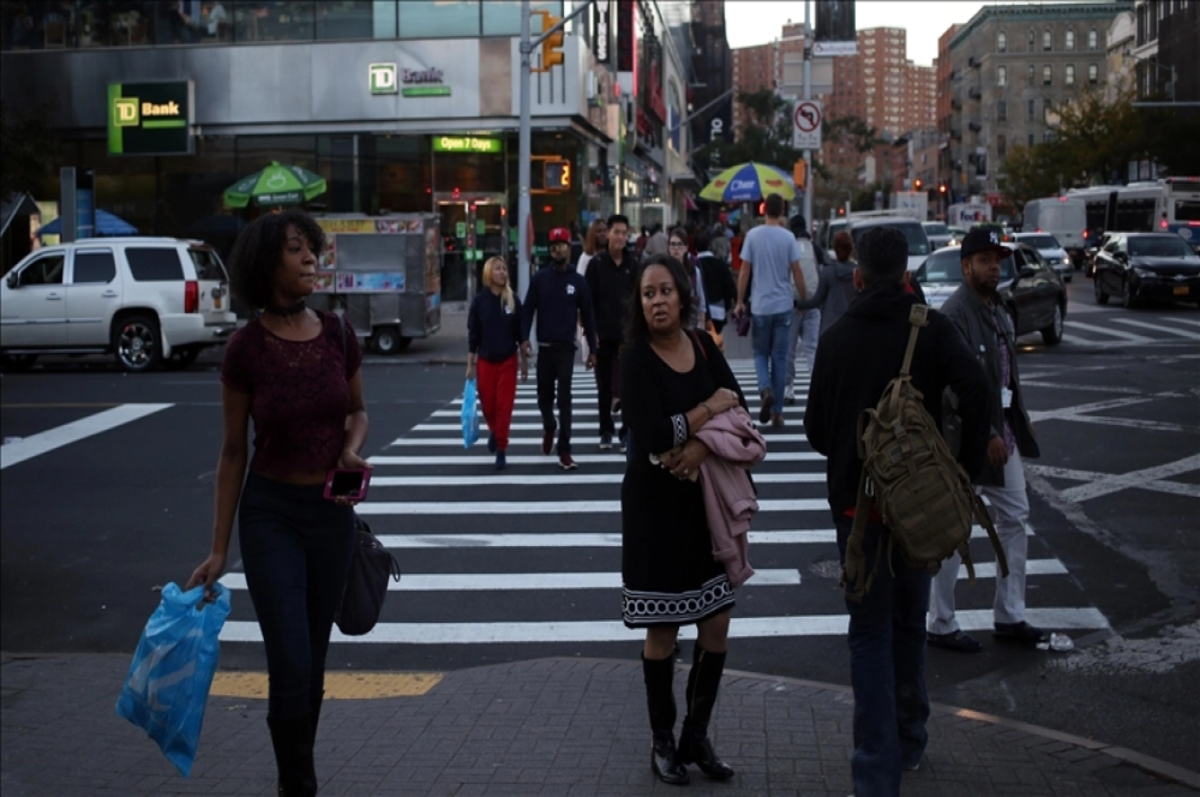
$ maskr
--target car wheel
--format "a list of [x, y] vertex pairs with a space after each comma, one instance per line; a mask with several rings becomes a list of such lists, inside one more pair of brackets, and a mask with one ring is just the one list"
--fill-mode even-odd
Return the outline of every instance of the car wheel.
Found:
[[1094, 277], [1094, 294], [1096, 303], [1102, 305], [1107, 304], [1110, 296], [1102, 289], [1099, 277]]
[[1046, 345], [1056, 345], [1061, 341], [1064, 327], [1064, 316], [1061, 304], [1055, 304], [1054, 308], [1053, 319], [1051, 325], [1039, 331], [1040, 332]]
[[151, 316], [138, 314], [121, 319], [114, 325], [113, 338], [113, 348], [117, 362], [124, 370], [132, 372], [142, 372], [155, 369], [162, 360], [161, 339], [157, 318]]
[[1123, 281], [1123, 289], [1122, 306], [1127, 309], [1132, 309], [1136, 306], [1137, 302], [1128, 280]]
[[392, 355], [397, 353], [403, 348], [402, 339], [399, 333], [399, 328], [392, 326], [378, 328], [374, 335], [371, 343], [372, 347], [378, 354], [385, 355]]
[[25, 372], [31, 370], [37, 359], [38, 355], [34, 354], [8, 355], [7, 354], [0, 357], [0, 364], [6, 372]]
[[201, 347], [197, 346], [188, 346], [186, 347], [178, 347], [172, 350], [171, 356], [168, 362], [168, 366], [175, 369], [183, 369], [188, 367], [195, 363], [201, 352]]

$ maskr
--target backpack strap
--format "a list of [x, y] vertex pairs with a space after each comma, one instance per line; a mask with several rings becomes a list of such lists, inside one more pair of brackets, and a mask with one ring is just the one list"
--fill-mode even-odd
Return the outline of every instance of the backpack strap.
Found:
[[910, 375], [910, 369], [919, 330], [928, 323], [927, 318], [929, 307], [925, 305], [917, 304], [910, 309], [909, 320], [912, 327], [900, 373], [900, 377], [906, 377]]

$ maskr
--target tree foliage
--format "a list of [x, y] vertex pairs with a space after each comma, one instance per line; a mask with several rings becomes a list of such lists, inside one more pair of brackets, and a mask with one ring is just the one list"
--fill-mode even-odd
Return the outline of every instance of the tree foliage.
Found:
[[802, 153], [792, 147], [791, 103], [768, 88], [757, 92], [739, 92], [737, 100], [747, 112], [748, 123], [737, 141], [730, 143], [720, 140], [711, 143], [702, 148], [699, 155], [702, 162], [711, 162], [710, 157], [715, 152], [721, 168], [727, 168], [749, 161], [772, 165], [790, 174], [794, 162], [802, 157]]
[[42, 109], [24, 112], [14, 110], [10, 104], [0, 103], [0, 197], [7, 197], [14, 192], [35, 193], [43, 187], [50, 176], [57, 147], [56, 141], [45, 120], [46, 116]]
[[1198, 117], [1184, 109], [1135, 108], [1136, 95], [1131, 85], [1119, 88], [1114, 101], [1107, 101], [1101, 89], [1084, 89], [1074, 101], [1059, 110], [1056, 136], [1053, 140], [1031, 146], [1016, 145], [1010, 148], [1005, 161], [1005, 194], [1018, 205], [1034, 198], [1054, 195], [1061, 189], [1124, 181], [1129, 162], [1153, 159], [1171, 174], [1192, 174], [1200, 170], [1200, 149], [1192, 145], [1200, 135]]

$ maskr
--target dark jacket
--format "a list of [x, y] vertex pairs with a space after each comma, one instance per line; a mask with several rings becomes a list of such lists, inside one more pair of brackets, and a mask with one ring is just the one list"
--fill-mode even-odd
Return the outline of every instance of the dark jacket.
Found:
[[520, 342], [524, 340], [521, 336], [521, 301], [514, 296], [514, 309], [510, 311], [503, 303], [502, 298], [487, 287], [477, 293], [470, 307], [468, 317], [468, 342], [469, 352], [477, 354], [477, 358], [496, 363], [504, 362], [514, 355]]
[[[984, 369], [989, 381], [989, 390], [985, 405], [991, 436], [1003, 435], [1003, 424], [1006, 416], [1013, 431], [1021, 458], [1036, 458], [1040, 456], [1040, 449], [1033, 435], [1018, 376], [1015, 336], [1010, 316], [1002, 307], [995, 312], [974, 289], [964, 283], [943, 304], [942, 313], [951, 320], [963, 337], [970, 352]], [[1003, 410], [1001, 398], [1002, 367], [995, 324], [998, 320], [1003, 326], [1011, 363], [1013, 402], [1009, 411]], [[986, 463], [976, 483], [985, 486], [1004, 486], [1003, 467], [994, 467]], [[948, 397], [952, 406], [957, 405], [960, 409], [965, 405], [962, 395]], [[957, 427], [957, 419], [952, 417], [948, 425], [948, 433]], [[953, 434], [947, 434], [953, 446]]]
[[851, 262], [836, 262], [832, 265], [822, 267], [819, 274], [817, 291], [808, 299], [795, 301], [796, 310], [820, 309], [821, 313], [820, 333], [824, 333], [829, 327], [843, 315], [850, 302], [858, 295], [853, 282], [853, 272], [858, 264]]
[[737, 300], [736, 286], [730, 266], [723, 260], [711, 252], [701, 252], [696, 260], [701, 272], [706, 302], [710, 306], [719, 305], [730, 311]]
[[[827, 486], [831, 510], [838, 516], [855, 506], [862, 463], [858, 453], [858, 418], [863, 411], [876, 406], [888, 382], [899, 374], [911, 327], [907, 317], [917, 298], [892, 280], [885, 280], [863, 291], [847, 309], [841, 320], [822, 335], [815, 360], [804, 419], [805, 433], [814, 449], [827, 457]], [[987, 378], [951, 322], [935, 310], [929, 313], [928, 325], [920, 330], [911, 368], [912, 384], [923, 394], [925, 407], [941, 428], [942, 393], [948, 385], [963, 399], [963, 441], [959, 461], [973, 479], [982, 468], [988, 434], [987, 414], [983, 411], [988, 391]]]
[[537, 320], [537, 338], [540, 344], [576, 346], [576, 336], [578, 321], [582, 318], [586, 340], [590, 351], [595, 351], [597, 347], [592, 304], [585, 278], [568, 265], [564, 271], [554, 267], [542, 268], [532, 276], [522, 313], [521, 340], [528, 340], [536, 314]]
[[594, 256], [588, 263], [586, 280], [594, 311], [597, 338], [602, 341], [620, 341], [624, 339], [625, 327], [630, 297], [634, 290], [636, 260], [624, 251], [621, 265], [617, 265], [609, 252], [605, 251]]

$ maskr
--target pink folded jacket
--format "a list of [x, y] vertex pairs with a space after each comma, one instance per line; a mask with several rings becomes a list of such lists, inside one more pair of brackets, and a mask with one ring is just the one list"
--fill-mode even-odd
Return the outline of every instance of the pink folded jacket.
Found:
[[737, 589], [755, 573], [748, 561], [748, 533], [753, 516], [758, 510], [758, 502], [747, 470], [765, 458], [766, 444], [746, 410], [738, 406], [717, 415], [697, 431], [695, 435], [711, 452], [700, 465], [700, 477], [715, 559], [724, 563], [731, 585]]

